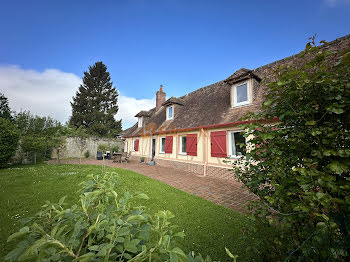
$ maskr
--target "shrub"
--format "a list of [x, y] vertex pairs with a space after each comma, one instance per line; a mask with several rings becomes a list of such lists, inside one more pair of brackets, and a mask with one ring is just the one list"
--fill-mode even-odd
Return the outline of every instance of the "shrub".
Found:
[[120, 150], [119, 146], [113, 146], [112, 148], [111, 146], [111, 150], [112, 154], [114, 152], [119, 152]]
[[42, 159], [44, 156], [44, 154], [47, 149], [47, 144], [44, 137], [36, 136], [33, 135], [29, 136], [22, 136], [21, 139], [21, 147], [23, 151], [30, 153], [30, 154], [33, 158], [35, 165], [37, 162], [37, 158]]
[[[251, 236], [258, 234], [258, 251], [268, 261], [344, 261], [349, 258], [350, 238], [350, 199], [349, 195], [350, 185], [349, 167], [350, 161], [350, 50], [334, 53], [317, 47], [310, 42], [300, 59], [305, 59], [305, 65], [297, 68], [285, 68], [280, 71], [279, 80], [269, 84], [269, 91], [261, 114], [249, 114], [246, 119], [252, 121], [242, 127], [249, 131], [245, 136], [252, 135], [251, 144], [256, 146], [246, 155], [246, 159], [234, 166], [237, 178], [261, 199], [252, 206], [252, 217], [255, 227], [249, 232]], [[279, 121], [273, 125], [265, 124], [275, 120], [276, 115]]]
[[90, 153], [88, 149], [84, 154], [85, 158], [89, 158], [90, 157]]
[[0, 118], [0, 166], [5, 166], [9, 161], [15, 154], [18, 146], [19, 137], [19, 133], [16, 128], [14, 124], [12, 124], [9, 120], [2, 118]]
[[90, 180], [83, 183], [80, 198], [79, 205], [67, 207], [65, 203], [65, 197], [61, 198], [59, 202], [54, 204], [47, 201], [43, 208], [35, 217], [26, 219], [24, 227], [9, 237], [7, 241], [18, 241], [17, 247], [6, 256], [6, 260], [15, 261], [34, 258], [40, 261], [105, 261], [128, 260], [133, 259], [139, 261], [147, 260], [162, 261], [170, 260], [175, 261], [183, 261], [187, 258], [182, 250], [176, 246], [176, 239], [185, 237], [183, 232], [175, 232], [175, 227], [168, 221], [175, 216], [169, 211], [160, 211], [153, 216], [145, 212], [143, 207], [135, 207], [131, 204], [135, 198], [148, 199], [147, 195], [140, 193], [133, 195], [127, 192], [121, 198], [115, 190], [118, 183], [116, 175], [112, 173], [105, 173], [104, 175], [90, 176]]

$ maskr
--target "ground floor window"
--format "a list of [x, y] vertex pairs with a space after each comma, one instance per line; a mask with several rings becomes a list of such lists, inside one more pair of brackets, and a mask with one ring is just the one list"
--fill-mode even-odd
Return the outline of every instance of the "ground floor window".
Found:
[[165, 137], [161, 137], [160, 140], [160, 153], [165, 153], [165, 141], [166, 141]]
[[135, 139], [133, 142], [133, 151], [138, 151], [139, 149], [139, 139]]
[[[232, 157], [239, 157], [246, 154], [246, 140], [241, 131], [232, 131], [228, 133], [229, 135], [229, 155]], [[241, 144], [243, 144], [245, 145], [241, 147]]]
[[181, 136], [180, 139], [180, 154], [186, 154], [187, 152], [187, 137], [185, 136]]

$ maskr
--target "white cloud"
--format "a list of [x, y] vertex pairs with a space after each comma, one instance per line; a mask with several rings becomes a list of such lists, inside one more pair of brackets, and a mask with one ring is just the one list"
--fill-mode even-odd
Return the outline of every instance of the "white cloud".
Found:
[[[44, 116], [50, 116], [64, 123], [68, 120], [71, 113], [71, 107], [70, 103], [81, 82], [81, 78], [72, 73], [68, 73], [55, 69], [48, 69], [42, 72], [31, 70], [23, 69], [17, 66], [0, 66], [0, 92], [4, 94], [9, 100], [11, 109], [18, 112], [21, 110], [28, 110], [37, 115]], [[146, 110], [155, 106], [155, 99], [144, 99], [138, 100], [132, 97], [128, 97], [120, 95], [118, 103], [119, 105], [119, 111], [116, 117], [118, 119], [123, 118], [123, 128], [127, 128], [136, 122], [134, 115], [141, 110]]]
[[81, 79], [74, 74], [70, 73], [66, 73], [55, 69], [48, 69], [42, 72], [32, 70], [28, 70], [15, 66], [0, 66], [0, 92], [4, 93], [5, 96], [8, 97], [11, 109], [18, 112], [22, 110], [28, 110], [35, 114], [42, 116], [46, 116], [48, 115], [62, 122], [67, 121], [71, 112], [70, 102], [81, 82]]
[[126, 96], [120, 95], [118, 100], [119, 110], [117, 114], [118, 119], [122, 118], [123, 128], [127, 128], [132, 126], [132, 125], [136, 123], [135, 115], [142, 110], [148, 110], [154, 107], [155, 107], [156, 103], [155, 97], [154, 99], [140, 99], [138, 100], [132, 97], [128, 97]]

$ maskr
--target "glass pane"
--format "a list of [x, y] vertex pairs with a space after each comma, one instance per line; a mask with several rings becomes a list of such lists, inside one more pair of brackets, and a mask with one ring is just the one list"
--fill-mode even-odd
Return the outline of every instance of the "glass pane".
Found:
[[245, 137], [239, 132], [235, 132], [237, 133], [234, 133], [235, 142], [236, 146], [235, 144], [236, 149], [235, 147], [236, 155], [238, 156], [245, 155], [246, 151], [246, 147], [245, 146], [241, 147], [240, 148], [240, 144], [245, 144], [243, 145], [247, 144], [245, 142]]
[[165, 138], [162, 138], [161, 141], [162, 152], [165, 152]]
[[237, 103], [239, 103], [244, 102], [248, 100], [248, 91], [247, 84], [244, 84], [236, 87], [237, 93], [236, 91], [237, 95]]
[[142, 119], [143, 118], [139, 117], [139, 122], [138, 126], [141, 127], [142, 125]]
[[234, 137], [235, 133], [232, 132], [231, 135], [231, 149], [232, 155], [236, 155], [236, 151], [235, 140], [235, 135]]
[[169, 107], [168, 117], [171, 118], [172, 118], [172, 112], [173, 108], [171, 107]]
[[187, 137], [182, 137], [182, 153], [186, 153], [187, 151]]

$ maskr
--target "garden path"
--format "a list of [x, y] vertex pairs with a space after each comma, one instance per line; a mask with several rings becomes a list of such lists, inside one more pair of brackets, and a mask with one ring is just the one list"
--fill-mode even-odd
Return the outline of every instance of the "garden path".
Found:
[[[201, 197], [217, 204], [222, 205], [240, 212], [245, 212], [244, 205], [248, 200], [253, 200], [257, 197], [250, 193], [244, 188], [242, 188], [242, 184], [234, 180], [223, 179], [206, 176], [201, 176], [197, 174], [158, 165], [152, 166], [132, 160], [128, 163], [115, 163], [110, 160], [105, 160], [107, 166], [121, 168], [137, 172], [151, 178], [156, 179], [169, 185], [197, 196]], [[92, 159], [83, 159], [81, 164], [97, 165], [101, 165], [101, 161]], [[62, 163], [69, 164], [79, 164], [79, 159], [66, 159], [61, 161]], [[48, 163], [56, 163], [56, 161], [52, 160]]]

